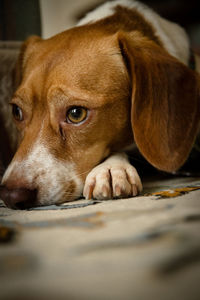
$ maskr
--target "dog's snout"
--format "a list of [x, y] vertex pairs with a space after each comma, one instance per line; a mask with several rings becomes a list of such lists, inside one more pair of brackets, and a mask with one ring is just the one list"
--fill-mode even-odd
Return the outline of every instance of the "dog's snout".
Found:
[[34, 206], [36, 206], [37, 192], [37, 190], [36, 189], [32, 190], [25, 188], [16, 188], [12, 189], [8, 188], [7, 187], [2, 185], [1, 187], [0, 185], [0, 197], [8, 207], [15, 209], [25, 209], [30, 208]]

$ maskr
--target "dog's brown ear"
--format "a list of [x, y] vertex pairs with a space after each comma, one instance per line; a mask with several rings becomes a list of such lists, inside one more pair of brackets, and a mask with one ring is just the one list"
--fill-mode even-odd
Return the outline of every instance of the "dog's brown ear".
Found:
[[194, 143], [199, 128], [200, 114], [200, 81], [199, 75], [171, 56], [163, 49], [155, 43], [143, 37], [136, 33], [131, 34], [119, 33], [118, 38], [119, 45], [131, 78], [132, 84], [132, 100], [131, 119], [134, 137], [136, 143], [140, 151], [149, 162], [158, 169], [171, 172], [177, 170], [186, 160]]
[[41, 38], [37, 36], [31, 36], [22, 44], [18, 58], [16, 64], [14, 71], [14, 76], [13, 74], [14, 79], [14, 83], [15, 89], [20, 85], [22, 79], [23, 69], [28, 56], [30, 56], [31, 48], [33, 48], [34, 44], [40, 40], [41, 40]]

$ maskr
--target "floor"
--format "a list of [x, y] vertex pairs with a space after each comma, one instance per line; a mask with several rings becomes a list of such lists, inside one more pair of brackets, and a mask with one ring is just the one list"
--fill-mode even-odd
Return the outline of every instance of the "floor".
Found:
[[144, 185], [144, 190], [141, 196], [129, 199], [102, 201], [92, 201], [81, 200], [63, 205], [46, 207], [23, 211], [7, 209], [0, 201], [0, 299], [21, 299], [79, 299], [83, 300], [108, 299], [112, 300], [145, 299], [200, 299], [200, 178], [184, 177], [165, 177], [159, 180], [153, 177], [147, 179]]

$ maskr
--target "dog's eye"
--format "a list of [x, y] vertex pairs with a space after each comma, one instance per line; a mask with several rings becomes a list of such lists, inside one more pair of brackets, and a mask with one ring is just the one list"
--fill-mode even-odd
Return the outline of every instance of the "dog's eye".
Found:
[[19, 121], [23, 121], [23, 113], [20, 107], [15, 104], [12, 104], [12, 112], [13, 116], [15, 119], [15, 120]]
[[87, 109], [83, 108], [84, 107], [80, 107], [76, 106], [78, 107], [73, 107], [69, 109], [67, 113], [66, 120], [68, 123], [72, 123], [76, 124], [80, 123], [86, 119], [87, 115]]

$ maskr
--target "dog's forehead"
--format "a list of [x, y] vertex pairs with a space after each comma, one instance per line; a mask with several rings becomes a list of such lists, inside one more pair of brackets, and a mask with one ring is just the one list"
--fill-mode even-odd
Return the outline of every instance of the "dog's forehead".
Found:
[[53, 84], [53, 86], [62, 84], [69, 88], [93, 92], [97, 94], [103, 94], [112, 93], [112, 88], [116, 89], [118, 82], [120, 88], [124, 81], [127, 81], [127, 75], [120, 52], [116, 45], [116, 41], [115, 37], [106, 35], [95, 31], [93, 32], [82, 30], [84, 29], [75, 28], [75, 29], [67, 31], [51, 38], [51, 39], [42, 41], [38, 51], [36, 49], [27, 65], [26, 76], [26, 85], [35, 85], [35, 90], [39, 90], [40, 85], [43, 93], [45, 88], [47, 91]]
[[35, 44], [29, 46], [33, 49], [27, 49], [31, 54], [31, 58], [28, 62], [27, 67], [33, 67], [35, 63], [40, 64], [49, 68], [54, 66], [60, 63], [66, 62], [72, 70], [72, 65], [89, 64], [93, 63], [94, 64], [100, 60], [108, 58], [112, 59], [112, 55], [120, 54], [120, 51], [117, 51], [117, 44], [115, 35], [111, 34], [107, 34], [98, 30], [86, 28], [79, 27], [75, 27], [75, 28], [68, 30], [50, 38], [46, 40], [41, 40]]
[[[47, 56], [46, 54], [43, 61], [48, 71], [57, 70], [57, 69], [66, 70], [67, 74], [73, 78], [74, 80], [74, 76], [78, 74], [80, 77], [83, 73], [84, 76], [94, 76], [101, 68], [101, 74], [98, 74], [98, 78], [102, 74], [111, 70], [117, 66], [117, 62], [122, 63], [120, 50], [116, 46], [114, 42], [115, 38], [114, 37], [105, 35], [100, 32], [96, 31], [92, 32], [83, 30], [83, 32], [76, 28], [72, 30], [67, 31], [59, 36], [54, 37], [48, 41], [44, 41], [44, 48], [50, 48]], [[45, 47], [45, 42], [47, 43]]]

